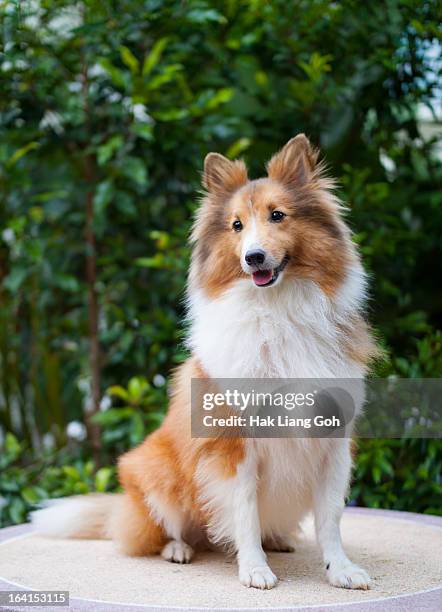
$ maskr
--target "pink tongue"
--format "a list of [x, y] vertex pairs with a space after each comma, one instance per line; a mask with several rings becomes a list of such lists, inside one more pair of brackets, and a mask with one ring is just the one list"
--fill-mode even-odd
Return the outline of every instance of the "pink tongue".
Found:
[[272, 270], [260, 270], [253, 273], [253, 279], [256, 285], [259, 286], [265, 285], [271, 281], [272, 277]]

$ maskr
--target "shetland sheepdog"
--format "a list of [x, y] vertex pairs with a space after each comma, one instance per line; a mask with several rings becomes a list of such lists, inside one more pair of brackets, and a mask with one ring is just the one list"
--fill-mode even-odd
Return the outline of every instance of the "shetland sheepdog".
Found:
[[343, 216], [343, 206], [333, 192], [334, 182], [326, 176], [317, 152], [303, 134], [298, 134], [268, 161], [266, 177], [250, 181], [244, 161], [231, 161], [216, 152], [206, 156], [203, 177], [204, 195], [191, 233], [192, 254], [187, 294], [189, 319], [188, 345], [192, 356], [175, 373], [169, 410], [161, 427], [136, 448], [123, 455], [118, 462], [119, 476], [124, 493], [115, 495], [85, 495], [61, 500], [35, 513], [32, 521], [40, 533], [57, 537], [90, 538], [112, 538], [127, 555], [161, 555], [167, 562], [190, 563], [199, 542], [206, 540], [228, 546], [236, 552], [240, 582], [247, 587], [271, 589], [278, 581], [268, 564], [265, 550], [294, 551], [294, 535], [301, 520], [310, 510], [314, 514], [316, 533], [328, 581], [339, 588], [368, 589], [371, 581], [366, 571], [348, 560], [341, 543], [340, 522], [350, 478], [352, 460], [349, 438], [283, 439], [193, 438], [190, 424], [191, 378], [363, 378], [377, 349], [363, 315], [367, 283], [357, 250]]

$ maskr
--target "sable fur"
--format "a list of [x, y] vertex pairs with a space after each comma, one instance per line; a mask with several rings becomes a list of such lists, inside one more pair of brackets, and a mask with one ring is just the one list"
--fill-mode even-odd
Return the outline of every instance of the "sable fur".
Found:
[[[190, 432], [190, 379], [201, 377], [317, 377], [363, 378], [376, 349], [363, 315], [366, 283], [359, 256], [343, 217], [343, 207], [333, 193], [333, 181], [326, 177], [317, 153], [304, 135], [297, 135], [269, 160], [267, 177], [249, 182], [245, 164], [213, 153], [206, 157], [203, 182], [206, 191], [194, 223], [191, 239], [193, 250], [188, 286], [189, 347], [192, 354], [174, 375], [169, 411], [161, 427], [136, 448], [121, 457], [118, 464], [123, 495], [98, 499], [78, 497], [36, 513], [34, 523], [41, 532], [60, 537], [112, 537], [128, 555], [162, 554], [168, 561], [190, 562], [194, 548], [212, 542], [229, 547], [237, 552], [240, 581], [247, 586], [272, 589], [277, 579], [267, 564], [263, 546], [291, 551], [300, 520], [313, 509], [318, 539], [330, 584], [351, 588], [368, 588], [370, 580], [366, 572], [348, 560], [340, 543], [339, 522], [349, 481], [351, 464], [349, 439], [194, 439]], [[273, 262], [289, 261], [274, 287], [255, 287], [243, 258], [248, 246], [259, 244]], [[268, 222], [274, 209], [286, 215], [280, 224]], [[244, 225], [240, 233], [231, 228], [235, 219]]]

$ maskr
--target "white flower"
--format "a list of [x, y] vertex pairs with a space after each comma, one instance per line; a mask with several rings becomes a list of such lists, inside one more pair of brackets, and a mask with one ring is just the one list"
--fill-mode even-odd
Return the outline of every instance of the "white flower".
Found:
[[69, 38], [73, 35], [72, 30], [81, 26], [83, 22], [83, 20], [80, 6], [72, 6], [61, 9], [56, 16], [51, 19], [48, 25], [50, 31], [59, 37], [64, 38]]
[[84, 413], [87, 414], [93, 413], [95, 411], [95, 407], [94, 402], [91, 396], [86, 396], [83, 400], [82, 404]]
[[47, 433], [43, 435], [42, 441], [43, 447], [47, 450], [51, 450], [56, 447], [55, 446], [55, 439], [53, 434], [49, 432], [47, 432]]
[[7, 505], [7, 501], [6, 498], [0, 495], [0, 510]]
[[41, 21], [40, 20], [40, 16], [38, 15], [30, 15], [26, 17], [25, 16], [24, 23], [27, 28], [31, 29], [32, 30], [37, 30], [40, 26]]
[[75, 93], [76, 93], [80, 92], [82, 88], [82, 84], [80, 82], [76, 81], [73, 81], [68, 84], [68, 88], [70, 92]]
[[3, 72], [5, 72], [9, 71], [13, 68], [13, 64], [11, 61], [7, 60], [7, 61], [2, 62], [1, 67]]
[[10, 228], [5, 228], [2, 233], [2, 240], [8, 244], [12, 244], [13, 243], [15, 239], [15, 235], [14, 231]]
[[131, 98], [127, 96], [126, 96], [122, 98], [121, 103], [124, 110], [131, 113], [133, 105], [132, 104]]
[[111, 399], [108, 395], [104, 395], [100, 402], [100, 409], [101, 411], [105, 411], [109, 409], [110, 408], [112, 404], [112, 400]]
[[86, 428], [84, 424], [78, 421], [72, 421], [67, 425], [66, 432], [68, 437], [75, 440], [80, 441], [86, 440], [87, 433]]
[[122, 97], [122, 95], [118, 92], [111, 92], [108, 96], [108, 101], [111, 103], [117, 103], [121, 101]]
[[146, 108], [144, 104], [139, 103], [132, 105], [132, 112], [136, 120], [141, 122], [150, 123], [152, 122], [152, 118], [150, 116], [146, 111]]
[[153, 379], [153, 384], [157, 387], [163, 387], [166, 382], [166, 380], [164, 376], [160, 374], [156, 374]]
[[69, 340], [65, 340], [62, 345], [63, 349], [68, 351], [75, 352], [77, 349], [78, 351], [78, 345], [76, 342]]
[[25, 69], [30, 65], [26, 61], [21, 59], [17, 59], [15, 62], [15, 68], [18, 69]]
[[64, 132], [64, 128], [62, 124], [62, 118], [59, 113], [49, 110], [47, 110], [44, 115], [39, 124], [39, 127], [43, 129], [47, 128], [51, 128], [55, 133], [59, 135]]
[[106, 75], [107, 73], [106, 71], [100, 64], [96, 63], [88, 69], [88, 76], [91, 78], [95, 78], [97, 77]]
[[88, 377], [80, 377], [77, 382], [77, 387], [82, 394], [88, 396], [92, 395], [91, 394], [91, 389], [90, 378]]

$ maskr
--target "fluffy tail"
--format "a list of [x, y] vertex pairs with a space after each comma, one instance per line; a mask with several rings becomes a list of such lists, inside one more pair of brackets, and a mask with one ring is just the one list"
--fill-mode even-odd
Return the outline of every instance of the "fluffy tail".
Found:
[[154, 521], [141, 495], [130, 495], [126, 494], [93, 494], [63, 498], [49, 501], [44, 508], [33, 513], [30, 519], [37, 533], [44, 536], [63, 538], [102, 539], [113, 539], [123, 553], [133, 556], [147, 555], [159, 553], [167, 541], [166, 535], [162, 525]]
[[92, 494], [88, 495], [68, 497], [47, 502], [45, 507], [32, 513], [31, 521], [36, 531], [40, 534], [46, 536], [62, 538], [107, 539], [111, 539], [110, 527], [111, 517], [121, 502], [122, 494]]

